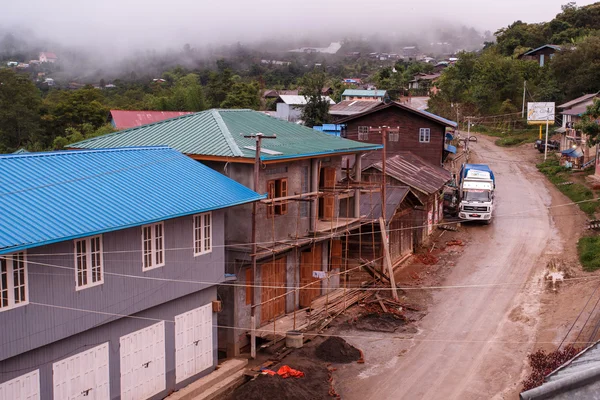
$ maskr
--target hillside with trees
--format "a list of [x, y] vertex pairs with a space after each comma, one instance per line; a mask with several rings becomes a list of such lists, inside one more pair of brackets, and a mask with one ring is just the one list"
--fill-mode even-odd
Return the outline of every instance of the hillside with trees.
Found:
[[[445, 70], [438, 83], [440, 92], [431, 98], [430, 105], [432, 111], [451, 118], [457, 116], [455, 106], [459, 106], [461, 115], [488, 115], [512, 113], [521, 110], [524, 82], [526, 80], [527, 90], [526, 101], [552, 101], [560, 103], [585, 94], [600, 91], [600, 14], [600, 3], [578, 7], [573, 2], [562, 7], [562, 11], [550, 22], [531, 24], [518, 21], [496, 32], [497, 43], [487, 43], [483, 51], [476, 53], [463, 53], [459, 55], [459, 61], [453, 66]], [[542, 67], [535, 61], [519, 59], [521, 54], [546, 44], [560, 45], [561, 50], [554, 55], [553, 59]]]

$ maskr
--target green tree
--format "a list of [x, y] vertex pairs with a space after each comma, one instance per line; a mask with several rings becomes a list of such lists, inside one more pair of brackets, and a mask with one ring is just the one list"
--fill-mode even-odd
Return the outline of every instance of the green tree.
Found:
[[600, 100], [595, 99], [592, 105], [588, 106], [586, 112], [582, 116], [582, 120], [574, 127], [577, 129], [582, 130], [585, 134], [589, 135], [592, 145], [600, 143], [600, 127], [599, 123], [600, 115]]
[[554, 77], [559, 84], [561, 89], [565, 94], [567, 98], [574, 98], [586, 93], [592, 93], [600, 90], [600, 54], [600, 37], [596, 36], [590, 36], [578, 43], [575, 49], [570, 50], [566, 49], [556, 54], [550, 66]]
[[225, 99], [220, 106], [222, 108], [247, 108], [255, 110], [259, 109], [261, 105], [261, 93], [259, 84], [257, 81], [245, 82], [240, 81], [235, 83], [227, 94]]
[[220, 70], [217, 72], [212, 72], [209, 77], [209, 82], [207, 88], [206, 98], [210, 107], [213, 108], [218, 108], [226, 99], [228, 93], [233, 85], [234, 81], [232, 70], [224, 66], [224, 64], [220, 64]]
[[36, 139], [40, 131], [40, 120], [39, 113], [41, 102], [40, 93], [26, 75], [18, 74], [9, 69], [0, 69], [0, 152], [11, 152], [29, 144]]
[[302, 112], [302, 118], [306, 126], [312, 127], [316, 125], [321, 125], [329, 121], [329, 102], [322, 94], [323, 87], [326, 86], [327, 81], [327, 77], [325, 73], [318, 71], [314, 71], [303, 76], [300, 80], [301, 89], [299, 94], [307, 98], [307, 102]]

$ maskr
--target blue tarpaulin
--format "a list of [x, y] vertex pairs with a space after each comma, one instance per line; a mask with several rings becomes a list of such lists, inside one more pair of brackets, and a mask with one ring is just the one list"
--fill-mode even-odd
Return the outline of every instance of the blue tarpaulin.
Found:
[[445, 150], [451, 153], [456, 154], [457, 150], [457, 148], [455, 146], [447, 144], [445, 144], [444, 147]]
[[561, 154], [564, 156], [574, 158], [578, 158], [583, 156], [583, 153], [580, 148], [573, 148], [569, 149], [561, 151]]

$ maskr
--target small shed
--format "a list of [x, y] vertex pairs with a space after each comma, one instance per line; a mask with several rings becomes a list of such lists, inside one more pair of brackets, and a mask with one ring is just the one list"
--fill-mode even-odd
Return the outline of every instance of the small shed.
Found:
[[[386, 160], [386, 184], [392, 186], [409, 186], [423, 205], [415, 209], [414, 227], [416, 232], [415, 243], [419, 245], [425, 242], [433, 229], [443, 218], [443, 191], [446, 184], [452, 180], [452, 174], [443, 168], [432, 164], [410, 152], [402, 152]], [[367, 165], [363, 170], [363, 179], [368, 182], [382, 182], [382, 161]]]

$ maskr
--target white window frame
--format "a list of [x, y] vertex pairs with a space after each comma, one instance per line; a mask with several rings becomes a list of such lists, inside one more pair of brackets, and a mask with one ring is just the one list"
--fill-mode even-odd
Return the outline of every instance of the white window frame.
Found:
[[[165, 266], [165, 242], [164, 240], [165, 234], [163, 221], [156, 223], [142, 226], [141, 236], [142, 244], [142, 270], [147, 271]], [[161, 235], [160, 240], [157, 240], [157, 227], [160, 227]], [[150, 229], [150, 239], [146, 239], [145, 235], [146, 229]], [[147, 267], [146, 258], [147, 254], [149, 257], [150, 263]], [[149, 241], [149, 252], [147, 252], [146, 241]]]
[[[74, 252], [75, 286], [77, 291], [100, 285], [104, 283], [103, 243], [103, 239], [102, 235], [93, 236], [74, 240]], [[86, 278], [86, 283], [79, 285], [79, 279], [80, 270], [79, 265], [80, 257], [85, 264], [85, 269], [84, 273]], [[92, 242], [97, 240], [100, 248], [95, 251], [92, 251]], [[78, 243], [85, 243], [85, 253], [78, 251]], [[100, 279], [95, 278], [95, 270], [99, 268], [100, 272]], [[99, 265], [96, 263], [99, 258]], [[93, 261], [97, 264], [95, 266]]]
[[[0, 256], [0, 284], [0, 312], [29, 304], [28, 282], [27, 259], [26, 251], [22, 251]], [[18, 268], [24, 270], [22, 275], [23, 281], [16, 288], [15, 285], [14, 263], [17, 256], [22, 256], [22, 268]], [[15, 289], [17, 288], [23, 288], [24, 299], [17, 302], [15, 300]], [[6, 300], [7, 305], [3, 306]]]
[[213, 221], [212, 216], [212, 212], [206, 212], [208, 213], [197, 214], [193, 216], [193, 231], [194, 229], [193, 239], [194, 257], [210, 253], [212, 250], [213, 237], [212, 232]]
[[431, 134], [430, 129], [431, 128], [420, 128], [419, 131], [419, 142], [422, 143], [430, 143]]
[[368, 140], [369, 138], [369, 126], [358, 126], [358, 140]]
[[389, 133], [388, 137], [388, 141], [391, 142], [398, 142], [399, 140], [399, 133]]

